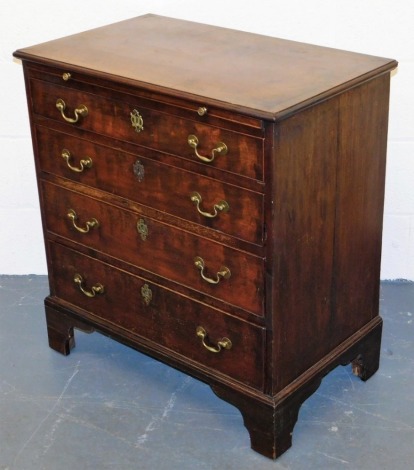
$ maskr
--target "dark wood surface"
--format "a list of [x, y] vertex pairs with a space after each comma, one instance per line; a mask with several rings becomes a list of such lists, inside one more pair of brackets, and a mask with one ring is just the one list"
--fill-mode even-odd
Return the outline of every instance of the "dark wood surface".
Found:
[[[107, 325], [115, 325], [137, 337], [143, 337], [180, 354], [190, 360], [197, 361], [208, 367], [240, 380], [249, 385], [263, 390], [263, 381], [264, 329], [218, 311], [167, 290], [158, 285], [141, 278], [133, 276], [111, 266], [54, 243], [50, 245], [53, 281], [54, 286], [51, 295], [83, 310], [85, 317], [98, 323], [103, 320]], [[228, 337], [232, 343], [232, 348], [219, 354], [211, 353], [201, 346], [201, 341], [196, 334], [197, 326], [202, 326], [208, 334], [208, 342], [214, 346], [222, 337]], [[98, 283], [104, 286], [104, 293], [93, 298], [87, 298], [73, 281], [75, 274], [81, 274], [85, 282], [84, 288], [89, 290]], [[141, 289], [146, 283], [152, 292], [152, 298], [147, 306], [141, 294]]]
[[[135, 214], [71, 191], [64, 190], [58, 186], [42, 183], [46, 222], [49, 231], [73, 240], [78, 243], [121, 259], [131, 264], [138, 265], [145, 270], [182, 284], [228, 303], [245, 309], [259, 316], [263, 316], [263, 294], [264, 264], [263, 259], [226, 247], [222, 244], [211, 241], [157, 221], [143, 214]], [[194, 258], [200, 255], [205, 261], [207, 276], [213, 278], [223, 265], [230, 269], [231, 275], [229, 279], [222, 279], [218, 285], [209, 284], [201, 278], [199, 270], [195, 267]], [[95, 218], [100, 225], [86, 233], [81, 233], [74, 228], [72, 221], [67, 215], [70, 209], [74, 209], [79, 218], [77, 224], [84, 229], [87, 221]], [[147, 228], [147, 234], [144, 241], [137, 229], [137, 223], [141, 220]]]
[[[66, 355], [74, 345], [74, 328], [99, 331], [209, 383], [216, 393], [241, 409], [253, 448], [271, 459], [289, 448], [293, 429], [302, 402], [317, 389], [323, 376], [338, 365], [353, 364], [353, 371], [365, 381], [378, 369], [382, 321], [378, 314], [378, 297], [390, 71], [397, 62], [150, 15], [15, 52], [15, 56], [23, 59], [50, 280], [51, 293], [45, 302], [50, 347]], [[219, 142], [225, 142], [229, 151], [209, 162], [200, 160], [188, 143], [189, 133], [198, 136], [200, 154], [207, 157]], [[227, 200], [230, 209], [212, 218], [200, 214], [190, 197], [195, 190], [202, 195], [201, 210], [211, 212], [218, 201]], [[87, 105], [89, 114], [75, 123], [66, 122], [55, 105], [58, 98], [65, 100], [69, 118], [80, 105]], [[81, 234], [67, 214], [74, 209], [78, 228], [95, 218], [100, 226]], [[144, 119], [144, 129], [136, 133], [129, 114], [136, 108]], [[204, 280], [193, 261], [197, 255], [205, 260]], [[232, 272], [229, 278], [215, 278], [224, 265]], [[74, 172], [87, 157], [93, 161], [90, 167]], [[198, 325], [206, 329], [205, 343], [196, 333]], [[231, 349], [217, 348], [226, 338], [231, 339]], [[89, 295], [99, 283], [105, 292]], [[69, 167], [61, 153], [70, 151]], [[207, 113], [199, 116], [198, 107], [207, 106]], [[144, 239], [136, 224], [146, 226]], [[83, 283], [73, 281], [79, 273]], [[70, 80], [62, 79], [70, 71]]]
[[28, 48], [19, 50], [15, 55], [19, 58], [81, 70], [87, 69], [102, 77], [137, 82], [142, 86], [156, 88], [182, 94], [186, 97], [203, 97], [225, 108], [241, 109], [245, 112], [267, 118], [271, 118], [308, 103], [314, 102], [395, 66], [396, 61], [300, 43], [154, 15], [147, 15]]
[[274, 336], [275, 340], [274, 363], [274, 392], [278, 391], [330, 350], [329, 342], [331, 313], [331, 287], [333, 268], [333, 251], [335, 232], [336, 176], [336, 160], [338, 129], [338, 104], [335, 98], [281, 122], [275, 130], [275, 157], [273, 161], [275, 213], [270, 223], [274, 224], [272, 241], [274, 256], [274, 281], [271, 288], [274, 293], [274, 303], [271, 308], [274, 312]]
[[389, 90], [389, 80], [386, 75], [378, 78], [281, 122], [275, 129], [274, 187], [276, 204], [273, 233], [274, 267], [275, 278], [273, 310], [279, 313], [274, 316], [276, 344], [274, 359], [274, 392], [278, 391], [377, 315], [378, 311], [385, 158]]
[[[247, 190], [238, 186], [200, 175], [175, 166], [167, 165], [142, 155], [141, 151], [136, 154], [126, 153], [83, 140], [77, 139], [70, 135], [52, 132], [47, 128], [39, 126], [36, 130], [39, 150], [39, 161], [42, 171], [78, 182], [93, 187], [98, 186], [102, 190], [155, 209], [231, 235], [261, 246], [263, 245], [263, 194]], [[212, 213], [214, 205], [224, 200], [229, 204], [229, 211], [220, 213], [216, 218], [207, 218], [200, 215], [190, 196], [197, 191], [202, 197], [201, 210]], [[81, 160], [90, 157], [93, 165], [80, 174], [71, 170], [61, 156], [63, 149], [69, 150], [71, 155], [70, 162], [72, 166], [78, 167]], [[143, 176], [138, 178], [134, 172], [136, 161], [142, 166]]]
[[[263, 143], [262, 139], [255, 138], [239, 133], [232, 132], [216, 127], [208, 126], [195, 120], [183, 119], [179, 116], [162, 113], [143, 107], [139, 97], [132, 98], [125, 96], [126, 103], [102, 98], [98, 95], [83, 93], [72, 89], [70, 81], [66, 86], [59, 87], [37, 80], [32, 80], [31, 85], [33, 96], [33, 113], [63, 122], [63, 118], [56, 107], [56, 102], [59, 98], [63, 99], [67, 105], [67, 115], [72, 116], [75, 108], [81, 105], [88, 106], [88, 115], [80, 120], [76, 127], [80, 128], [145, 147], [149, 147], [192, 160], [199, 160], [188, 143], [188, 135], [196, 135], [199, 141], [198, 151], [203, 156], [211, 158], [211, 151], [217, 147], [219, 143], [225, 143], [228, 149], [227, 155], [216, 155], [214, 167], [257, 179], [262, 179]], [[139, 133], [132, 131], [130, 114], [136, 108], [142, 116], [145, 128]]]

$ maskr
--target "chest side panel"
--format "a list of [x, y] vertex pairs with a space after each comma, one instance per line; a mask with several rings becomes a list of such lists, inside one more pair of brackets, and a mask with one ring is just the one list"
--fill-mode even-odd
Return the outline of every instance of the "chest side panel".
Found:
[[275, 342], [273, 358], [274, 384], [276, 391], [296, 378], [367, 324], [378, 315], [378, 305], [387, 126], [389, 74], [385, 74], [324, 103], [301, 113], [281, 123], [276, 129], [276, 146], [274, 164], [274, 230], [273, 325]]
[[276, 127], [275, 150], [272, 173], [273, 181], [273, 238], [272, 242], [273, 252], [272, 304], [274, 349], [273, 354], [274, 385], [279, 389], [286, 385], [326, 354], [329, 350], [332, 300], [332, 281], [335, 226], [335, 207], [338, 99], [333, 99], [320, 105], [306, 110], [282, 122]]
[[331, 341], [333, 347], [356, 330], [378, 315], [383, 210], [384, 198], [389, 92], [390, 74], [385, 74], [340, 96], [338, 168], [335, 250], [334, 292], [335, 317], [332, 327]]

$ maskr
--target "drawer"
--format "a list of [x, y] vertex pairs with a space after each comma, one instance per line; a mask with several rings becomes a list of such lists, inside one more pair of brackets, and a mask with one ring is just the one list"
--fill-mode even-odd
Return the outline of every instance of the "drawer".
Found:
[[[125, 94], [124, 100], [114, 100], [74, 89], [38, 80], [32, 79], [30, 83], [33, 97], [32, 105], [34, 114], [39, 115], [65, 123], [69, 128], [76, 127], [142, 146], [151, 148], [230, 172], [263, 181], [263, 139], [211, 126], [175, 115], [148, 108], [140, 104], [140, 98]], [[75, 115], [75, 110], [81, 110], [83, 105], [87, 108], [87, 116]], [[56, 105], [58, 100], [63, 100], [66, 107], [61, 112]], [[69, 124], [68, 120], [78, 120]]]
[[150, 217], [120, 208], [46, 182], [41, 182], [47, 230], [117, 258], [225, 302], [260, 316], [263, 314], [264, 259], [259, 257], [231, 248], [161, 222]]
[[[161, 163], [153, 159], [118, 151], [39, 126], [36, 130], [39, 163], [41, 170], [95, 187], [181, 218], [225, 233], [257, 245], [263, 245], [263, 194], [251, 191]], [[91, 167], [85, 166], [83, 171], [79, 172], [81, 168], [80, 161], [89, 158], [92, 162]], [[60, 156], [65, 149], [71, 156], [66, 160]], [[228, 207], [220, 211], [224, 200]], [[194, 201], [195, 193], [199, 194], [195, 197], [202, 202]]]
[[[196, 362], [203, 366], [222, 373], [258, 389], [263, 389], [264, 329], [230, 316], [225, 313], [189, 299], [141, 278], [115, 268], [57, 244], [51, 242], [50, 249], [52, 272], [52, 295], [85, 311], [104, 323], [115, 325], [139, 337], [145, 338]], [[225, 338], [230, 339], [231, 349], [222, 348], [219, 352], [210, 351], [206, 347], [218, 350], [218, 343]], [[205, 333], [205, 338], [197, 335], [197, 327], [202, 327]]]

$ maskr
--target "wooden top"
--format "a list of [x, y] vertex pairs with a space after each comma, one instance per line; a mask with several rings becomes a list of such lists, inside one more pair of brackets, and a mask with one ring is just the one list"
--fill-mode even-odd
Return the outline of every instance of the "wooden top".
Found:
[[86, 69], [95, 76], [135, 84], [148, 89], [197, 100], [201, 103], [218, 106], [262, 118], [274, 120], [396, 67], [397, 61], [274, 38], [150, 14], [16, 51], [14, 56], [24, 60], [76, 70]]

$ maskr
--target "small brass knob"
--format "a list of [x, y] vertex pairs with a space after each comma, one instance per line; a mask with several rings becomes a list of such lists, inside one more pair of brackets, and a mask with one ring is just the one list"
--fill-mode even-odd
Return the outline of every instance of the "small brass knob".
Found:
[[64, 74], [63, 72], [62, 78], [65, 82], [66, 81], [70, 80], [71, 76], [71, 74], [67, 72], [65, 72]]
[[207, 114], [207, 108], [205, 107], [199, 107], [197, 111], [197, 112], [199, 116], [203, 116]]

